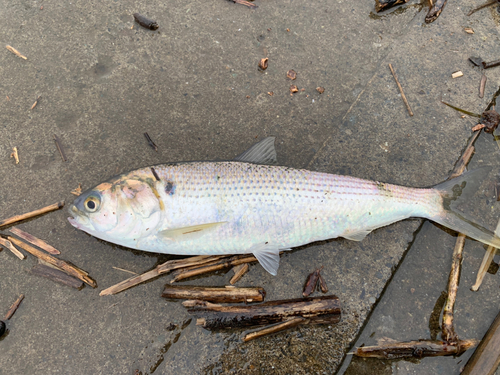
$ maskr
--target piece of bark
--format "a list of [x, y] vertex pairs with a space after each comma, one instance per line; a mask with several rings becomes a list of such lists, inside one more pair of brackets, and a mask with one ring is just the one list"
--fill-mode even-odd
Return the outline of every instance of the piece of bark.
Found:
[[28, 242], [46, 251], [51, 254], [55, 255], [59, 255], [61, 251], [59, 251], [44, 241], [40, 239], [39, 239], [32, 235], [17, 228], [18, 227], [13, 227], [9, 229], [9, 231], [14, 234]]
[[40, 259], [44, 260], [46, 262], [51, 264], [65, 272], [71, 276], [73, 276], [81, 280], [89, 285], [94, 288], [97, 288], [97, 283], [93, 279], [88, 276], [88, 273], [73, 265], [63, 260], [55, 258], [50, 255], [43, 252], [13, 237], [8, 236], [7, 239], [18, 246]]
[[20, 259], [22, 260], [26, 258], [26, 256], [13, 246], [11, 242], [4, 238], [0, 237], [0, 244], [2, 245], [9, 250], [16, 256]]
[[397, 342], [391, 342], [386, 344], [375, 346], [369, 346], [356, 348], [352, 354], [361, 357], [368, 357], [390, 359], [395, 359], [407, 357], [419, 358], [439, 356], [458, 355], [464, 352], [470, 348], [476, 346], [478, 342], [477, 340], [461, 340], [455, 345], [451, 344], [451, 345], [443, 341], [437, 341], [423, 340], [421, 341]]
[[243, 264], [233, 267], [234, 275], [231, 279], [230, 282], [231, 285], [233, 285], [242, 278], [243, 275], [248, 272], [249, 268], [249, 267], [248, 263], [244, 263], [246, 264]]
[[318, 297], [284, 300], [268, 302], [256, 305], [234, 306], [223, 306], [202, 301], [186, 301], [182, 303], [185, 307], [189, 308], [188, 312], [197, 316], [197, 325], [200, 325], [207, 329], [218, 329], [244, 327], [266, 325], [282, 322], [297, 317], [301, 317], [306, 319], [305, 323], [310, 324], [334, 324], [339, 322], [341, 317], [341, 306], [338, 297], [333, 296]]
[[302, 293], [304, 297], [308, 297], [311, 293], [313, 293], [316, 288], [318, 284], [321, 268], [317, 268], [310, 274], [308, 276], [304, 285], [303, 289], [303, 293]]
[[47, 278], [51, 280], [60, 284], [68, 286], [79, 290], [83, 288], [84, 284], [82, 281], [70, 276], [64, 272], [52, 267], [47, 266], [42, 264], [38, 264], [32, 268], [29, 272], [30, 274]]
[[446, 301], [443, 312], [442, 323], [442, 337], [448, 344], [456, 344], [459, 340], [454, 328], [453, 322], [454, 314], [454, 304], [455, 304], [458, 287], [459, 278], [462, 259], [462, 254], [466, 236], [459, 232], [452, 257], [452, 264], [448, 281], [448, 292]]
[[484, 97], [484, 93], [485, 87], [487, 80], [487, 76], [484, 74], [483, 73], [481, 79], [480, 83], [479, 92], [479, 97], [482, 98]]
[[322, 292], [322, 293], [326, 293], [328, 292], [328, 288], [326, 282], [321, 274], [319, 274], [319, 285]]
[[427, 23], [431, 23], [435, 21], [438, 18], [442, 11], [447, 1], [448, 0], [436, 0], [432, 6], [430, 8], [425, 18], [425, 22]]
[[4, 320], [9, 320], [14, 314], [20, 305], [24, 298], [25, 297], [24, 294], [21, 294], [13, 304], [10, 308], [5, 316]]
[[196, 265], [200, 265], [208, 263], [224, 258], [224, 256], [195, 256], [178, 260], [170, 260], [158, 266], [152, 270], [137, 276], [132, 277], [110, 287], [100, 292], [99, 296], [111, 295], [115, 294], [152, 279], [178, 268], [188, 267]]
[[14, 223], [15, 222], [27, 219], [36, 216], [52, 211], [62, 208], [64, 205], [64, 201], [59, 202], [40, 209], [27, 213], [21, 215], [17, 215], [4, 220], [0, 221], [0, 227], [3, 226]]
[[248, 288], [239, 288], [231, 286], [221, 287], [211, 287], [181, 286], [173, 286], [167, 284], [162, 294], [164, 298], [200, 300], [221, 303], [255, 302], [262, 302], [264, 299], [266, 294], [264, 289], [260, 287]]
[[408, 0], [375, 0], [375, 8], [376, 12], [378, 12], [389, 9], [389, 8], [402, 4], [406, 3]]
[[488, 246], [477, 274], [475, 283], [471, 288], [472, 291], [477, 291], [481, 285], [484, 278], [497, 251], [497, 249], [491, 246]]
[[232, 267], [241, 264], [246, 263], [257, 262], [257, 260], [254, 256], [248, 255], [243, 256], [245, 257], [237, 256], [228, 259], [224, 259], [220, 261], [215, 264], [203, 267], [193, 269], [185, 271], [183, 270], [178, 271], [178, 273], [170, 282], [172, 283], [180, 280], [207, 273], [209, 273], [223, 269]]
[[263, 58], [259, 61], [258, 65], [261, 70], [266, 70], [268, 67], [268, 58]]
[[399, 81], [395, 71], [392, 65], [392, 64], [389, 63], [389, 67], [394, 78], [396, 82], [400, 92], [405, 105], [406, 105], [408, 112], [410, 116], [413, 116], [413, 113], [411, 109], [407, 99], [405, 95], [402, 87]]
[[245, 342], [267, 335], [285, 330], [291, 328], [295, 327], [305, 322], [307, 320], [301, 317], [297, 317], [290, 320], [267, 327], [260, 329], [250, 333], [246, 334], [242, 341]]
[[464, 369], [461, 373], [461, 375], [490, 375], [494, 374], [500, 363], [500, 312], [496, 317], [475, 351], [467, 363]]
[[498, 66], [500, 65], [500, 59], [498, 60], [497, 60], [489, 62], [482, 62], [483, 68], [486, 69], [487, 69]]

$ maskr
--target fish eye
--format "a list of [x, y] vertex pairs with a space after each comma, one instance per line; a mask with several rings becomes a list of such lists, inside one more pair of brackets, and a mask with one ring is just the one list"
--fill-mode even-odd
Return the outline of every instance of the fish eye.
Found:
[[91, 195], [84, 201], [84, 206], [87, 211], [92, 213], [97, 211], [99, 208], [100, 204], [100, 200], [98, 197]]

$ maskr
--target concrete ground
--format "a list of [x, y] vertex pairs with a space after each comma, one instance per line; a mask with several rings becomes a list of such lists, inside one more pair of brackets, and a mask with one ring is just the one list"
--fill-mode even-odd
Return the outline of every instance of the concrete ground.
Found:
[[[488, 79], [483, 100], [477, 94], [481, 72], [466, 60], [477, 55], [488, 61], [499, 58], [499, 19], [494, 8], [465, 16], [479, 1], [450, 0], [436, 23], [424, 24], [428, 4], [412, 2], [385, 14], [374, 14], [374, 2], [258, 0], [256, 11], [224, 0], [209, 2], [162, 1], [129, 2], [1, 0], [0, 67], [0, 210], [2, 219], [65, 199], [69, 204], [79, 183], [85, 190], [120, 172], [169, 161], [230, 159], [264, 136], [276, 135], [279, 164], [414, 186], [428, 186], [445, 180], [468, 141], [474, 121], [439, 103], [441, 99], [480, 114], [500, 87], [500, 67], [486, 72]], [[131, 251], [99, 241], [71, 227], [64, 209], [18, 225], [22, 229], [49, 242], [61, 251], [61, 257], [88, 271], [100, 287], [76, 291], [27, 273], [37, 260], [30, 256], [22, 262], [5, 250], [0, 253], [0, 314], [22, 293], [27, 297], [8, 325], [9, 333], [0, 342], [0, 374], [56, 373], [87, 374], [134, 374], [249, 373], [293, 374], [335, 373], [411, 243], [444, 243], [436, 252], [444, 261], [451, 257], [453, 234], [428, 224], [415, 236], [421, 220], [407, 220], [376, 231], [359, 243], [340, 239], [306, 246], [282, 256], [278, 277], [272, 277], [256, 264], [238, 285], [260, 285], [267, 291], [267, 300], [300, 297], [305, 276], [321, 264], [330, 289], [343, 303], [343, 321], [335, 326], [303, 327], [243, 344], [239, 340], [240, 332], [208, 332], [198, 327], [180, 303], [159, 298], [168, 275], [114, 296], [99, 297], [99, 291], [130, 276], [112, 266], [143, 273], [169, 257]], [[459, 296], [471, 319], [483, 322], [466, 331], [467, 320], [460, 321], [458, 331], [480, 338], [498, 310], [498, 283], [492, 275], [480, 294]], [[394, 299], [388, 310], [401, 317], [413, 308], [406, 295], [386, 293]], [[421, 292], [431, 308], [422, 308], [422, 320], [427, 318], [443, 286], [433, 287], [424, 282]], [[489, 156], [474, 162], [497, 164], [498, 148], [490, 137], [484, 136], [480, 143]], [[228, 272], [185, 282], [194, 285], [226, 285], [231, 276]], [[387, 64], [394, 66], [415, 115], [409, 117]], [[155, 19], [161, 27], [156, 31], [145, 30], [132, 21], [136, 11]], [[286, 71], [296, 70], [299, 92], [290, 96]], [[389, 334], [400, 340], [406, 320], [394, 318]], [[471, 242], [476, 251], [468, 270], [477, 269], [482, 256], [482, 245]], [[430, 280], [447, 280], [447, 265], [425, 276]], [[63, 163], [52, 138], [55, 133], [61, 140], [68, 159]], [[159, 146], [157, 153], [148, 146], [143, 135], [146, 130]], [[261, 57], [269, 57], [269, 68], [263, 73], [256, 66]], [[2, 46], [10, 44], [29, 59], [16, 57]], [[431, 373], [448, 373], [435, 358]], [[8, 158], [14, 146], [19, 150], [20, 164]], [[490, 213], [485, 223], [494, 228], [497, 219]], [[452, 80], [451, 73], [461, 70], [465, 76]], [[486, 310], [473, 308], [479, 303], [489, 306]], [[473, 27], [474, 34], [465, 33], [464, 27]], [[488, 202], [496, 214], [499, 204]], [[325, 88], [323, 95], [315, 91], [318, 85]], [[39, 105], [29, 110], [39, 95]]]

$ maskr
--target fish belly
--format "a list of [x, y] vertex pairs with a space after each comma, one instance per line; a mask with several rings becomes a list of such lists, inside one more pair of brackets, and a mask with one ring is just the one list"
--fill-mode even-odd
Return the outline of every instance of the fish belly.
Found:
[[[428, 217], [436, 204], [439, 195], [432, 189], [415, 189], [349, 177], [276, 166], [259, 165], [240, 162], [201, 162], [155, 167], [161, 179], [166, 181], [169, 191], [163, 196], [164, 218], [156, 236], [152, 236], [141, 244], [142, 250], [179, 254], [228, 254], [247, 253], [257, 244], [268, 243], [280, 249], [287, 249], [316, 241], [343, 236], [354, 239], [357, 233], [367, 233], [376, 228], [413, 216]], [[187, 227], [209, 223], [222, 223], [198, 234], [174, 239], [160, 236], [163, 230]]]

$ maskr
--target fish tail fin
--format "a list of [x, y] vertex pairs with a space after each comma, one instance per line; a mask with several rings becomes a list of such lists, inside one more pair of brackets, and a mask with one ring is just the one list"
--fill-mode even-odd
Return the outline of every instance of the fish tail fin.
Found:
[[488, 174], [493, 169], [490, 167], [482, 167], [466, 173], [462, 175], [434, 186], [434, 189], [439, 192], [442, 199], [442, 206], [439, 213], [428, 218], [437, 223], [463, 234], [471, 238], [496, 248], [500, 248], [500, 238], [494, 233], [469, 219], [463, 213], [455, 211], [451, 207], [451, 203], [456, 200], [459, 204], [468, 201], [477, 190]]

